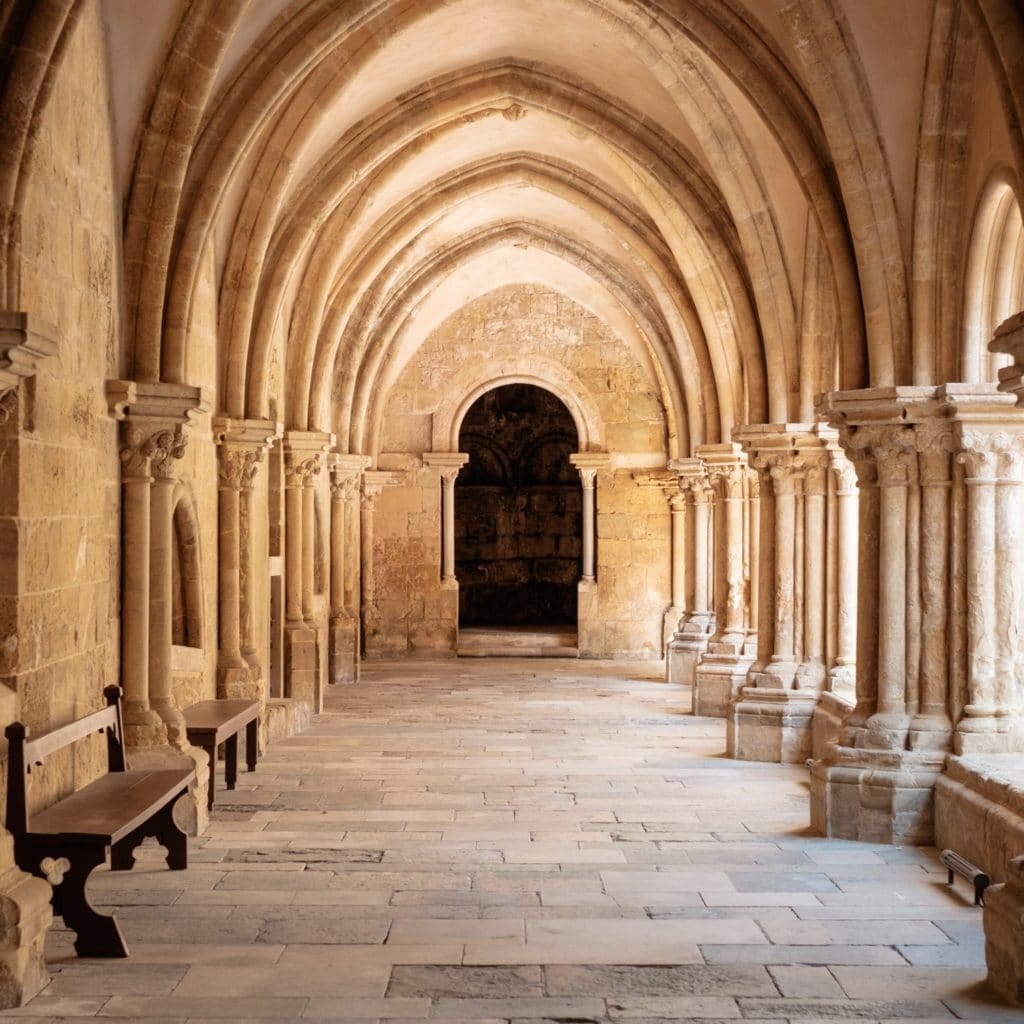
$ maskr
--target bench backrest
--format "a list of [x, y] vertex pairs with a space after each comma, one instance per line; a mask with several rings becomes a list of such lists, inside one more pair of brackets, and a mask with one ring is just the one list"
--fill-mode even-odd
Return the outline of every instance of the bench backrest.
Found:
[[12, 722], [5, 731], [9, 746], [6, 811], [6, 828], [15, 836], [28, 832], [27, 777], [34, 767], [41, 765], [47, 756], [91, 734], [106, 733], [107, 742], [108, 772], [123, 771], [127, 768], [124, 752], [120, 686], [107, 686], [104, 691], [108, 706], [85, 717], [44, 733], [33, 739], [29, 739], [29, 728], [20, 722]]

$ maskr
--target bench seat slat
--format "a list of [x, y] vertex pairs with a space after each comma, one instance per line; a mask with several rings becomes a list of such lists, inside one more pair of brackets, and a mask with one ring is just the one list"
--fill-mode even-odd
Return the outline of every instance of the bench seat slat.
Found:
[[98, 779], [49, 808], [30, 816], [28, 835], [60, 835], [71, 842], [76, 837], [101, 839], [113, 845], [152, 816], [154, 812], [176, 798], [195, 777], [195, 770], [167, 769], [152, 771], [144, 770], [110, 773]]

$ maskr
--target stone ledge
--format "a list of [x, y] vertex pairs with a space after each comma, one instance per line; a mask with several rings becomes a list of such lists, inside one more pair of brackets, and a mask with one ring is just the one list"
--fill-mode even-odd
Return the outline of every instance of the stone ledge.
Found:
[[952, 848], [980, 867], [996, 881], [1005, 879], [1008, 862], [1024, 850], [1024, 754], [992, 754], [988, 755], [949, 756], [946, 773], [938, 780], [936, 788], [936, 842], [938, 846]]

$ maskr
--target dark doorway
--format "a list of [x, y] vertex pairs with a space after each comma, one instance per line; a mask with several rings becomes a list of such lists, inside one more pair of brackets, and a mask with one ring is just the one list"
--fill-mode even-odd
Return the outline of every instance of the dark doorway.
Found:
[[455, 536], [460, 626], [575, 626], [577, 617], [577, 584], [580, 576], [582, 492], [578, 474], [568, 457], [579, 449], [577, 431], [569, 411], [553, 394], [532, 385], [515, 384], [498, 387], [479, 398], [468, 411], [460, 430], [459, 449], [471, 457], [457, 478]]

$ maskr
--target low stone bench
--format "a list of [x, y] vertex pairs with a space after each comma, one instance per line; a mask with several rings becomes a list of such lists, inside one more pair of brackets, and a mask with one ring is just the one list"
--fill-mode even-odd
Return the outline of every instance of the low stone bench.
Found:
[[[124, 957], [129, 954], [115, 917], [98, 913], [89, 902], [85, 887], [92, 870], [105, 862], [109, 847], [112, 869], [130, 869], [135, 848], [147, 837], [153, 837], [166, 848], [168, 867], [177, 871], [187, 868], [187, 836], [174, 822], [173, 807], [195, 779], [195, 770], [128, 770], [125, 758], [119, 687], [111, 686], [104, 691], [108, 707], [31, 740], [27, 726], [15, 721], [5, 731], [9, 744], [6, 814], [6, 826], [13, 836], [16, 862], [22, 870], [45, 879], [53, 886], [52, 900], [54, 911], [76, 935], [74, 946], [80, 957]], [[28, 776], [50, 755], [92, 734], [106, 734], [108, 773], [39, 812], [28, 813]]]
[[212, 809], [215, 801], [215, 784], [218, 747], [223, 743], [225, 747], [225, 782], [227, 790], [234, 790], [237, 779], [238, 753], [238, 734], [246, 728], [246, 761], [249, 772], [256, 770], [258, 750], [259, 702], [243, 699], [202, 700], [183, 711], [188, 741], [205, 750], [209, 756], [208, 808]]

